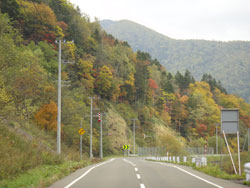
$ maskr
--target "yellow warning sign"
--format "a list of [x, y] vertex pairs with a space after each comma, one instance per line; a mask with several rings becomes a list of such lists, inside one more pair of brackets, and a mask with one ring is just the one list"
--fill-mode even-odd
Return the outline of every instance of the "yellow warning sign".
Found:
[[85, 131], [83, 128], [80, 128], [78, 131], [79, 134], [82, 135], [86, 132]]
[[128, 150], [129, 149], [129, 145], [124, 145], [123, 148], [123, 150]]

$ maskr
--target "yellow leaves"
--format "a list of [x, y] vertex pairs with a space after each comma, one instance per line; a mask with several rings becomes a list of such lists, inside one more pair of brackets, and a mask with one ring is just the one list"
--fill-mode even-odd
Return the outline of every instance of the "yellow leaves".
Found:
[[163, 97], [168, 101], [175, 101], [176, 99], [176, 98], [175, 94], [171, 93], [168, 93], [163, 91], [162, 94]]
[[22, 14], [23, 14], [30, 19], [34, 19], [39, 20], [44, 24], [54, 26], [56, 25], [56, 17], [53, 11], [50, 7], [43, 3], [37, 4], [39, 3], [32, 3], [27, 1], [21, 0], [17, 0], [17, 1], [21, 6], [21, 10]]
[[62, 45], [62, 47], [64, 58], [66, 58], [68, 60], [73, 60], [74, 62], [75, 58], [76, 47], [75, 44], [72, 42], [67, 42], [66, 44]]
[[62, 39], [64, 38], [64, 34], [62, 28], [61, 27], [57, 25], [55, 29], [56, 31], [56, 37]]
[[4, 105], [5, 105], [10, 102], [11, 98], [7, 93], [3, 82], [1, 79], [1, 76], [0, 79], [0, 109], [4, 107]]
[[100, 71], [96, 79], [96, 85], [98, 89], [98, 93], [102, 95], [106, 95], [107, 97], [108, 93], [108, 92], [111, 87], [112, 80], [113, 78], [111, 70], [106, 66], [102, 66], [104, 67], [101, 67]]
[[189, 99], [187, 95], [184, 95], [179, 99], [181, 103], [187, 103], [188, 99]]
[[125, 81], [125, 85], [126, 84], [133, 86], [134, 86], [134, 82], [135, 80], [134, 75], [131, 71], [130, 74], [128, 76], [129, 79]]
[[40, 124], [41, 128], [45, 129], [46, 131], [51, 130], [56, 130], [57, 120], [57, 106], [55, 102], [51, 100], [49, 104], [44, 104], [40, 109], [35, 115], [35, 119], [39, 126]]
[[202, 94], [202, 95], [207, 97], [211, 97], [214, 95], [211, 92], [209, 84], [205, 82], [195, 82], [193, 85], [191, 82], [189, 90], [192, 94], [193, 92], [193, 95], [198, 94]]

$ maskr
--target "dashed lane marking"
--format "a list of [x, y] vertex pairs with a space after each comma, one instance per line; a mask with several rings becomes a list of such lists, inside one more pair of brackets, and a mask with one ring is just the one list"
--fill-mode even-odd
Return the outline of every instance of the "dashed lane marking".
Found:
[[137, 179], [141, 179], [141, 178], [140, 174], [136, 174], [137, 178]]
[[145, 188], [145, 185], [144, 184], [140, 184], [140, 188]]
[[130, 164], [135, 167], [137, 165], [132, 162], [126, 159], [124, 159], [122, 160]]

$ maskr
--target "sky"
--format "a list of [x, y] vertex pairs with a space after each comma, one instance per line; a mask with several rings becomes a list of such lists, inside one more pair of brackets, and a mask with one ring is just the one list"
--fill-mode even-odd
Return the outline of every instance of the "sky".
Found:
[[124, 19], [130, 20], [136, 22], [174, 39], [198, 39], [226, 41], [241, 40], [246, 41], [250, 41], [250, 0], [70, 0], [71, 3], [80, 7], [81, 11], [89, 16], [93, 21], [96, 16], [99, 20], [108, 19], [116, 21]]

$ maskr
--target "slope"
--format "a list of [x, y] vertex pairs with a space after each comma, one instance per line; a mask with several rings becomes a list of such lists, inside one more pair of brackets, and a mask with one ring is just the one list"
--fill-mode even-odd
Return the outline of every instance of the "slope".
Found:
[[104, 20], [100, 22], [104, 30], [121, 40], [128, 41], [128, 42], [134, 50], [139, 50], [149, 52], [153, 57], [158, 59], [169, 71], [174, 72], [178, 71], [183, 72], [187, 69], [190, 70], [196, 79], [200, 79], [203, 73], [211, 73], [216, 79], [221, 80], [224, 86], [230, 93], [234, 93], [250, 101], [249, 92], [250, 94], [250, 56], [249, 52], [250, 48], [250, 42], [239, 41], [229, 42], [210, 41], [202, 40], [178, 40], [172, 39], [134, 22], [127, 20], [116, 21]]

